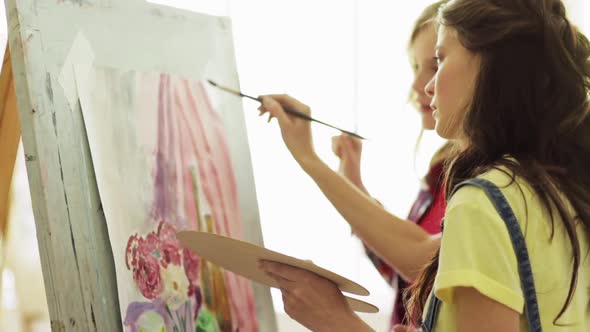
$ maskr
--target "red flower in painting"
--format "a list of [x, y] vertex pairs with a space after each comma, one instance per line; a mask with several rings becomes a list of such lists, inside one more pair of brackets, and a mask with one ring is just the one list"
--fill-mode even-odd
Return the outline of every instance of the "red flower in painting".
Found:
[[130, 237], [127, 244], [126, 251], [126, 265], [128, 269], [136, 269], [138, 266], [138, 260], [141, 256], [145, 256], [152, 255], [159, 259], [160, 254], [158, 250], [159, 244], [159, 240], [155, 233], [151, 232], [147, 236], [146, 238], [140, 237], [136, 234]]
[[133, 271], [133, 278], [138, 288], [144, 297], [148, 299], [155, 299], [162, 292], [164, 284], [163, 284], [160, 272], [160, 265], [157, 258], [152, 255], [142, 255], [138, 257], [138, 266]]
[[126, 265], [128, 269], [131, 269], [137, 265], [137, 248], [139, 245], [139, 237], [135, 234], [129, 238], [126, 248]]
[[176, 239], [176, 229], [170, 224], [163, 221], [159, 223], [158, 231], [158, 235], [160, 243], [161, 263], [165, 269], [169, 264], [181, 265], [181, 246], [180, 242]]
[[189, 282], [188, 295], [190, 296], [194, 295], [199, 291], [197, 286], [199, 275], [199, 258], [187, 249], [183, 249], [180, 243], [176, 237], [176, 228], [171, 224], [161, 220], [156, 231], [148, 233], [145, 238], [136, 234], [131, 236], [128, 241], [126, 249], [126, 262], [127, 268], [133, 271], [133, 278], [138, 288], [144, 297], [148, 299], [153, 299], [161, 295], [165, 287], [162, 272], [171, 264], [178, 266], [182, 266]]
[[188, 296], [194, 295], [198, 288], [197, 285], [199, 278], [199, 270], [200, 260], [198, 256], [188, 249], [183, 249], [183, 263], [186, 275], [189, 282], [189, 289]]

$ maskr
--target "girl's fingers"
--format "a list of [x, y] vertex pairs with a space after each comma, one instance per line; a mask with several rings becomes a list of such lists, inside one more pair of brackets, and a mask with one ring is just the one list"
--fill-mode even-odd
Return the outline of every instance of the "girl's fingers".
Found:
[[307, 115], [311, 114], [309, 107], [296, 99], [288, 95], [284, 94], [281, 94], [277, 95], [271, 95], [272, 99], [279, 103], [282, 107], [298, 111]]
[[271, 97], [267, 96], [266, 96], [259, 97], [262, 99], [263, 107], [266, 110], [273, 116], [271, 117], [276, 117], [279, 122], [280, 123], [284, 123], [288, 122], [288, 117], [286, 113], [285, 113], [281, 104], [280, 104], [275, 100]]
[[332, 150], [333, 152], [336, 156], [340, 157], [340, 144], [341, 146], [340, 140], [340, 136], [336, 136], [332, 137]]

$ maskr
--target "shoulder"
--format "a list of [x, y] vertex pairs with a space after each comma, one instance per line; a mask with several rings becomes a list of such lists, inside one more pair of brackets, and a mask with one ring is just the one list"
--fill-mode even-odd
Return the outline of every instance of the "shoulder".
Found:
[[[530, 201], [532, 193], [527, 183], [520, 178], [516, 176], [509, 170], [502, 167], [498, 167], [490, 170], [478, 176], [477, 178], [487, 180], [500, 189], [502, 193], [518, 217], [521, 211], [525, 209], [526, 201]], [[462, 207], [471, 207], [479, 209], [494, 209], [490, 199], [483, 189], [474, 185], [464, 185], [455, 190], [448, 203], [447, 212]]]
[[[458, 189], [451, 198], [445, 214], [443, 234], [440, 251], [439, 266], [434, 287], [436, 295], [445, 302], [454, 303], [454, 290], [458, 287], [472, 287], [478, 290], [481, 294], [520, 312], [524, 301], [520, 292], [520, 285], [516, 259], [512, 246], [508, 229], [484, 190], [472, 185], [466, 185]], [[518, 197], [518, 179], [513, 179], [510, 173], [494, 169], [477, 177], [490, 181], [498, 187], [507, 197]]]

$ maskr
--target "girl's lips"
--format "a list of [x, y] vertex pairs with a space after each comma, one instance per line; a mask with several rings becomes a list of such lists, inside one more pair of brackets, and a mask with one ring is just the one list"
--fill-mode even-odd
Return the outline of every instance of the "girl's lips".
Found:
[[432, 112], [432, 108], [428, 105], [421, 105], [420, 110], [424, 113], [428, 113]]

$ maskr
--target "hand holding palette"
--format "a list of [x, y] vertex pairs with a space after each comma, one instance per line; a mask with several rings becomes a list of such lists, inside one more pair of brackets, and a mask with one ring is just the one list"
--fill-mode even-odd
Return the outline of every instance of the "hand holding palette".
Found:
[[[206, 232], [192, 231], [182, 231], [177, 233], [177, 237], [183, 246], [193, 251], [203, 259], [211, 262], [227, 270], [259, 283], [272, 287], [278, 287], [275, 281], [258, 268], [258, 262], [262, 260], [282, 263], [312, 272], [333, 282], [344, 292], [365, 296], [369, 295], [369, 291], [357, 283], [312, 263], [308, 261], [302, 260], [286, 255], [246, 242]], [[345, 297], [354, 311], [372, 313], [378, 312], [378, 308], [366, 302], [351, 298]]]

